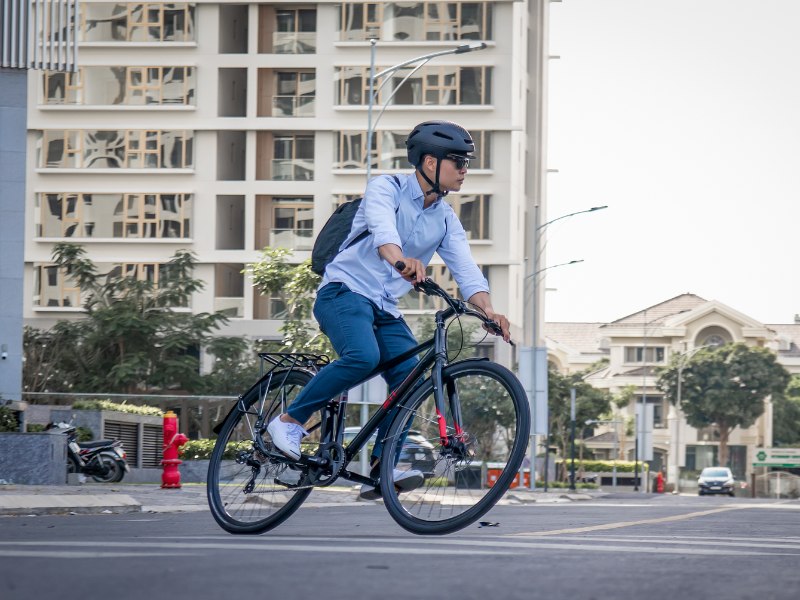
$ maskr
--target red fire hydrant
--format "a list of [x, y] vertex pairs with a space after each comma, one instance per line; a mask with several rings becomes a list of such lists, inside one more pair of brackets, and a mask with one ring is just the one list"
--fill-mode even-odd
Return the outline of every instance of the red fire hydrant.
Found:
[[659, 493], [664, 493], [664, 478], [663, 474], [660, 470], [656, 476], [656, 492]]
[[167, 411], [163, 419], [163, 456], [162, 463], [163, 467], [161, 488], [181, 488], [179, 466], [183, 461], [178, 458], [179, 448], [189, 440], [184, 434], [178, 433], [178, 422], [177, 415], [171, 411]]

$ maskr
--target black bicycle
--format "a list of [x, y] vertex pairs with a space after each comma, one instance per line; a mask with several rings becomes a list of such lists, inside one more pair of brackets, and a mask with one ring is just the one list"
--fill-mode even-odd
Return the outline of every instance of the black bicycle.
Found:
[[[331, 400], [306, 429], [311, 433], [303, 441], [301, 459], [293, 461], [274, 447], [267, 431], [268, 422], [286, 409], [315, 373], [329, 362], [326, 356], [291, 353], [265, 353], [259, 355], [268, 369], [240, 399], [214, 431], [219, 435], [209, 463], [207, 493], [212, 515], [222, 528], [234, 534], [259, 534], [278, 526], [297, 510], [315, 487], [329, 486], [341, 478], [358, 483], [379, 486], [387, 510], [398, 524], [415, 534], [444, 534], [469, 526], [493, 507], [509, 488], [523, 461], [530, 429], [530, 413], [526, 395], [517, 378], [506, 368], [481, 357], [449, 362], [447, 348], [447, 323], [465, 315], [479, 319], [493, 333], [500, 333], [500, 327], [467, 302], [451, 297], [429, 278], [416, 286], [418, 291], [443, 298], [446, 307], [435, 314], [435, 336], [407, 352], [381, 364], [359, 384], [416, 355], [426, 352], [404, 382], [396, 388], [347, 446], [343, 446], [347, 393]], [[348, 470], [349, 464], [370, 441], [383, 418], [394, 410], [394, 417], [383, 444], [382, 456], [395, 460], [382, 460], [378, 480]], [[395, 469], [411, 468], [423, 436], [425, 446], [433, 449], [434, 463], [426, 472], [422, 487], [401, 493], [393, 483]]]

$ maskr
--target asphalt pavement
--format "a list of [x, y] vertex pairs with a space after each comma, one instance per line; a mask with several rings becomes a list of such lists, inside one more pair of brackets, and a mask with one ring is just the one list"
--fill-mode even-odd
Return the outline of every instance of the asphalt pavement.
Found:
[[[0, 516], [64, 514], [95, 514], [181, 512], [192, 512], [208, 510], [205, 484], [183, 484], [181, 488], [162, 489], [159, 484], [128, 484], [124, 483], [114, 484], [87, 483], [75, 485], [26, 485], [8, 484], [0, 485]], [[582, 493], [573, 493], [563, 490], [542, 491], [514, 490], [509, 491], [501, 501], [501, 505], [511, 506], [538, 503], [557, 503], [589, 500], [601, 496], [602, 492]], [[362, 500], [358, 498], [358, 486], [346, 485], [316, 489], [304, 505], [309, 507], [336, 505], [362, 505], [366, 503], [382, 504], [381, 500]]]

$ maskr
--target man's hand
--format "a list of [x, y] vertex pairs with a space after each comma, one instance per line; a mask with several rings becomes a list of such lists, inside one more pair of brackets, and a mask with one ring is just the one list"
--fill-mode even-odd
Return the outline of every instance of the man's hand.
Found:
[[[485, 310], [487, 316], [498, 324], [502, 330], [502, 336], [505, 342], [509, 342], [511, 338], [510, 337], [509, 322], [506, 316], [501, 314], [496, 313], [491, 310]], [[483, 328], [492, 333], [496, 332], [490, 331], [484, 324]]]
[[[503, 340], [510, 343], [510, 337], [509, 322], [506, 316], [495, 312], [492, 306], [490, 296], [487, 292], [477, 292], [470, 297], [468, 301], [482, 309], [489, 318], [497, 323], [501, 327]], [[486, 331], [495, 334], [495, 332], [483, 326]]]
[[395, 268], [397, 263], [402, 261], [404, 268], [399, 271], [405, 280], [413, 284], [420, 283], [426, 278], [426, 267], [420, 260], [404, 256], [400, 247], [394, 244], [386, 244], [378, 248], [381, 257], [388, 262]]
[[399, 271], [403, 278], [413, 284], [420, 283], [426, 278], [426, 269], [424, 264], [420, 261], [413, 258], [404, 257], [395, 262], [404, 262], [405, 268]]

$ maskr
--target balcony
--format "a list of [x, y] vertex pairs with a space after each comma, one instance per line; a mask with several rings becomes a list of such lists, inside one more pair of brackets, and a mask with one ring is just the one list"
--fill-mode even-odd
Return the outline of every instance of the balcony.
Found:
[[278, 54], [312, 54], [316, 53], [316, 32], [273, 32], [272, 37], [272, 45], [273, 53]]
[[216, 297], [214, 300], [214, 311], [223, 313], [229, 318], [244, 318], [244, 297]]
[[274, 159], [271, 161], [272, 175], [271, 179], [282, 181], [312, 181], [314, 178], [314, 165], [311, 159]]
[[313, 229], [274, 229], [270, 229], [269, 247], [279, 247], [294, 250], [308, 251], [312, 249], [313, 241]]
[[272, 116], [277, 117], [313, 117], [315, 113], [315, 96], [301, 96], [287, 95], [285, 96], [274, 96], [272, 99]]

